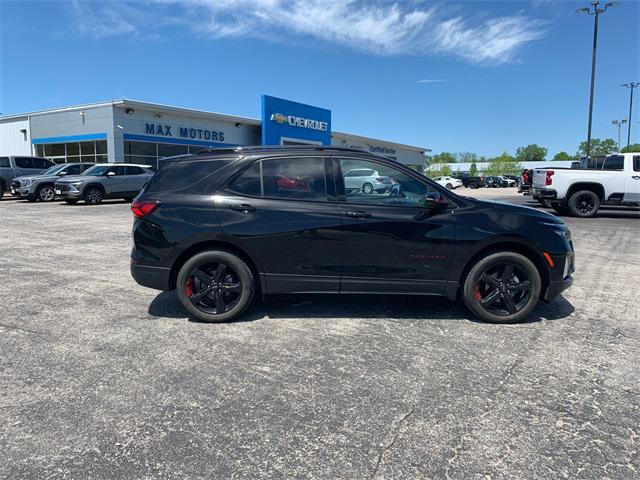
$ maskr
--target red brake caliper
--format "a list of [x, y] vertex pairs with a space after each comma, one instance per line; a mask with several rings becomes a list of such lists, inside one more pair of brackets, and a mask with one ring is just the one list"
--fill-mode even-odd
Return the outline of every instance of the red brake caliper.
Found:
[[480, 290], [480, 286], [478, 285], [476, 289], [476, 293], [475, 294], [478, 301], [481, 301], [482, 299], [481, 293]]
[[192, 277], [190, 277], [187, 281], [185, 287], [187, 296], [190, 297], [193, 295], [194, 278]]

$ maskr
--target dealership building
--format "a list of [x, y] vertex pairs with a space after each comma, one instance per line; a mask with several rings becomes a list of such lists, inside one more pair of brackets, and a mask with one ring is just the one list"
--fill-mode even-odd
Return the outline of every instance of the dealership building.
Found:
[[116, 162], [139, 163], [157, 166], [158, 159], [169, 156], [198, 152], [204, 148], [258, 145], [295, 145], [304, 144], [346, 147], [387, 156], [403, 164], [422, 169], [424, 158], [430, 149], [333, 131], [331, 110], [264, 95], [261, 99], [261, 119], [257, 119], [123, 99], [0, 117], [0, 156], [15, 155], [35, 155], [49, 158], [56, 162]]

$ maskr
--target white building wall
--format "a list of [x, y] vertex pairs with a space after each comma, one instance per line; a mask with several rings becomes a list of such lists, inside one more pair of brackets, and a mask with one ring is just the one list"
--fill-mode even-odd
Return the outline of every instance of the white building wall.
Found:
[[25, 118], [10, 120], [0, 120], [0, 156], [19, 155], [23, 155], [27, 156], [32, 155], [31, 139], [30, 134], [29, 120], [26, 116]]
[[405, 165], [417, 166], [421, 170], [424, 164], [424, 152], [419, 150], [391, 142], [385, 142], [385, 141], [336, 132], [332, 132], [332, 146], [351, 148], [377, 154], [388, 156]]

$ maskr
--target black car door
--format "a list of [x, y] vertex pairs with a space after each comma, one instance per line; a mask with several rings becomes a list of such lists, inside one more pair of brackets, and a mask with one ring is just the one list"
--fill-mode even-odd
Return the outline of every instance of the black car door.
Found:
[[[336, 158], [334, 163], [337, 191], [343, 227], [343, 241], [341, 265], [341, 293], [443, 293], [449, 278], [455, 250], [455, 217], [451, 213], [455, 205], [436, 187], [431, 185], [418, 174], [409, 174], [388, 162], [350, 158]], [[354, 168], [369, 168], [390, 179], [391, 186], [387, 191], [367, 193], [362, 191], [344, 190], [342, 173]]]
[[225, 234], [233, 237], [234, 243], [254, 256], [264, 274], [268, 293], [317, 292], [338, 292], [340, 276], [339, 270], [340, 252], [340, 217], [335, 197], [335, 188], [331, 171], [332, 161], [321, 156], [288, 157], [258, 160], [247, 166], [218, 192], [214, 200], [217, 217]]

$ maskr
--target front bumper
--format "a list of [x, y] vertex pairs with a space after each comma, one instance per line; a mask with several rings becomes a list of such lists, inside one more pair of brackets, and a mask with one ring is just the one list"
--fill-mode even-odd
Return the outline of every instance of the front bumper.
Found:
[[557, 269], [563, 268], [561, 274], [559, 270], [555, 277], [552, 274], [546, 291], [543, 296], [544, 301], [548, 301], [553, 300], [565, 290], [572, 286], [573, 282], [572, 274], [575, 272], [575, 255], [572, 250], [564, 255], [553, 255], [552, 257]]
[[573, 277], [570, 275], [559, 281], [551, 281], [543, 297], [546, 302], [552, 300], [558, 296], [565, 290], [572, 286], [573, 282]]

